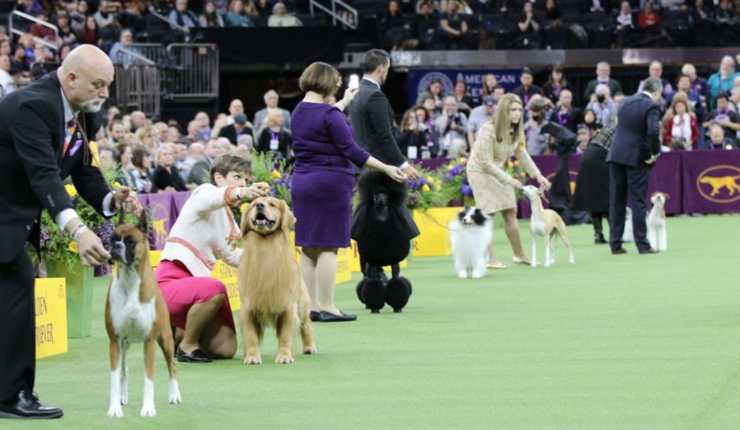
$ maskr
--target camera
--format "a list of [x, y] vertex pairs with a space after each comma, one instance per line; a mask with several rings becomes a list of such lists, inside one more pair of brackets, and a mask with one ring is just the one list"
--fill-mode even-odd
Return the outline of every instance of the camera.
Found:
[[451, 120], [452, 118], [453, 123], [457, 124], [458, 125], [462, 125], [463, 120], [462, 119], [462, 114], [458, 112], [454, 114], [453, 113]]

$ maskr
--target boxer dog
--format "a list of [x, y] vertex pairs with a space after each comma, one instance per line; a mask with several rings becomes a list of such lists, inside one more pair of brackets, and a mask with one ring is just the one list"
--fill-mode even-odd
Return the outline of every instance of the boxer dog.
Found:
[[106, 300], [105, 315], [106, 329], [110, 342], [110, 398], [108, 417], [123, 417], [122, 405], [128, 404], [128, 383], [126, 363], [126, 353], [130, 345], [135, 342], [144, 342], [145, 381], [144, 386], [143, 403], [140, 413], [142, 417], [156, 417], [154, 397], [154, 378], [155, 342], [159, 344], [167, 363], [170, 378], [169, 387], [169, 404], [178, 404], [182, 402], [176, 375], [174, 356], [174, 342], [167, 308], [161, 296], [149, 259], [149, 245], [146, 234], [147, 230], [146, 215], [142, 214], [138, 226], [122, 223], [123, 219], [122, 214], [112, 239], [111, 257], [113, 264], [113, 276]]

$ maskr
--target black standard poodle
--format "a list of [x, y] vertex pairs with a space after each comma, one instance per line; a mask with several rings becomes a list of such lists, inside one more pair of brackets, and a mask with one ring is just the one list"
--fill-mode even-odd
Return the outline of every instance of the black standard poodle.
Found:
[[[373, 313], [377, 313], [387, 302], [395, 312], [400, 312], [407, 303], [411, 294], [411, 283], [400, 275], [399, 263], [408, 256], [411, 248], [411, 240], [419, 235], [419, 231], [408, 210], [405, 206], [406, 194], [406, 185], [395, 182], [380, 172], [367, 172], [360, 177], [358, 185], [360, 196], [360, 202], [353, 215], [352, 238], [357, 241], [363, 278], [357, 287], [358, 297]], [[389, 281], [382, 269], [386, 266], [392, 266], [392, 275]]]

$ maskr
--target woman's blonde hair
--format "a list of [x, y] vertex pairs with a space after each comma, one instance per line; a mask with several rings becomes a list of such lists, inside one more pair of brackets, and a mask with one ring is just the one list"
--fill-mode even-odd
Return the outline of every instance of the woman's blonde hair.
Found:
[[152, 126], [147, 125], [136, 130], [135, 134], [136, 138], [139, 142], [143, 144], [143, 139], [152, 138], [154, 138], [154, 130]]
[[502, 142], [508, 146], [513, 142], [524, 147], [525, 143], [524, 132], [524, 118], [523, 113], [518, 123], [512, 127], [510, 116], [510, 111], [512, 106], [517, 104], [523, 109], [523, 104], [521, 100], [516, 94], [509, 93], [500, 98], [497, 104], [495, 113], [491, 120], [494, 124], [495, 137], [497, 142]]
[[402, 119], [400, 127], [402, 131], [409, 130], [410, 130], [410, 124], [413, 118], [414, 119], [415, 119], [415, 115], [416, 107], [415, 107], [406, 111], [403, 116]]
[[283, 115], [280, 111], [276, 109], [274, 110], [270, 109], [268, 113], [265, 121], [267, 127], [271, 127], [275, 126], [282, 125]]

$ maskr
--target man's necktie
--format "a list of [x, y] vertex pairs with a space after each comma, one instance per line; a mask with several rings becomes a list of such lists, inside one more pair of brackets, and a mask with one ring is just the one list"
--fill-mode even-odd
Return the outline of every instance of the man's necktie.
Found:
[[71, 144], [74, 143], [73, 140], [75, 136], [75, 132], [77, 128], [77, 124], [75, 116], [69, 121], [67, 122], [65, 132], [65, 136], [63, 149], [61, 157], [64, 158], [69, 150]]

